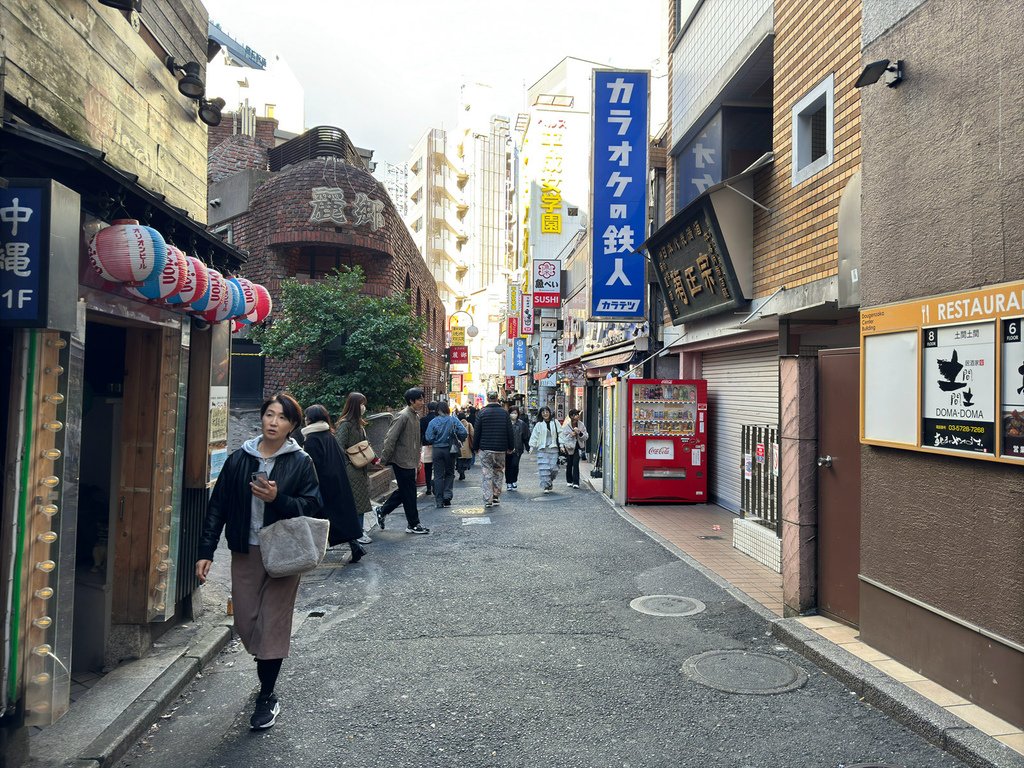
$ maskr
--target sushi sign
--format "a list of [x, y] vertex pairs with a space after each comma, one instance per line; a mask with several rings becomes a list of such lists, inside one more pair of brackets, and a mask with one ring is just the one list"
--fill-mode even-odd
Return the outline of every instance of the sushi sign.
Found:
[[861, 443], [951, 454], [1008, 463], [1024, 463], [1024, 282], [1014, 282], [963, 293], [866, 309], [861, 312]]

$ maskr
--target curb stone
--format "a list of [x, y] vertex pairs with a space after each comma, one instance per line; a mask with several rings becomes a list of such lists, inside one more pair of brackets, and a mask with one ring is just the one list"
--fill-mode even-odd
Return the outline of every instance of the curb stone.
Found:
[[89, 745], [77, 759], [66, 764], [70, 768], [109, 768], [127, 752], [159, 718], [162, 712], [171, 704], [207, 663], [215, 657], [231, 638], [231, 628], [222, 623], [203, 635], [196, 643], [174, 662]]

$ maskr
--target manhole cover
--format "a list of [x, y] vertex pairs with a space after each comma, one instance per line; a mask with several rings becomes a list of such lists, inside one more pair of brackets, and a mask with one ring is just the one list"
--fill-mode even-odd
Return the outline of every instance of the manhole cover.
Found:
[[651, 595], [637, 598], [631, 601], [630, 607], [644, 614], [655, 616], [668, 616], [677, 617], [688, 616], [703, 612], [706, 608], [705, 604], [698, 600], [686, 597], [673, 595]]
[[690, 658], [684, 664], [682, 669], [691, 679], [705, 686], [730, 693], [764, 695], [776, 694], [798, 689], [807, 682], [808, 676], [802, 669], [788, 662], [766, 654], [740, 650], [721, 650], [706, 652]]

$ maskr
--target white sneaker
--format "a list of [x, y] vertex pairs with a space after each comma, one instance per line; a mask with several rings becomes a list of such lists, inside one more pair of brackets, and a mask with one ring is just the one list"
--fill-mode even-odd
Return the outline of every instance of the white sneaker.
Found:
[[515, 488], [514, 484], [510, 483], [507, 483], [506, 486], [507, 490], [512, 490]]
[[361, 544], [365, 544], [372, 543], [372, 538], [365, 534], [363, 536], [357, 539], [357, 543]]
[[546, 494], [551, 493], [553, 489], [549, 488], [544, 488], [543, 493]]
[[573, 484], [568, 482], [566, 484], [567, 487], [573, 487]]
[[572, 487], [575, 489], [579, 489], [580, 487], [580, 485], [578, 484], [572, 484]]

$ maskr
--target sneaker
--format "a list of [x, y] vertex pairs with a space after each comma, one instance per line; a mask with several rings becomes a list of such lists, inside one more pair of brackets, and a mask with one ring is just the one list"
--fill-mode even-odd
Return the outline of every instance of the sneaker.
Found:
[[378, 524], [381, 530], [385, 530], [385, 522], [386, 514], [383, 514], [382, 507], [378, 507], [374, 509]]
[[511, 483], [507, 483], [506, 486], [507, 490], [513, 490], [514, 488], [514, 484]]
[[275, 724], [276, 718], [280, 711], [280, 704], [275, 694], [272, 693], [267, 696], [257, 698], [254, 712], [250, 719], [251, 729], [255, 730], [271, 728]]
[[571, 486], [575, 489], [579, 489], [580, 487], [581, 486], [577, 483], [575, 483]]
[[430, 530], [426, 528], [421, 525], [417, 525], [414, 527], [407, 527], [405, 532], [409, 534], [418, 534], [422, 535], [429, 534]]
[[573, 487], [573, 484], [568, 482], [567, 481], [566, 486], [570, 488]]
[[499, 497], [494, 497], [491, 502], [492, 506], [496, 506], [500, 504], [500, 500]]
[[368, 544], [373, 542], [372, 538], [365, 534], [356, 540], [360, 544]]
[[484, 503], [484, 507], [486, 508], [490, 508], [494, 506], [494, 502], [492, 501], [488, 501]]
[[512, 485], [512, 489], [514, 490], [518, 490], [518, 483], [513, 483]]

